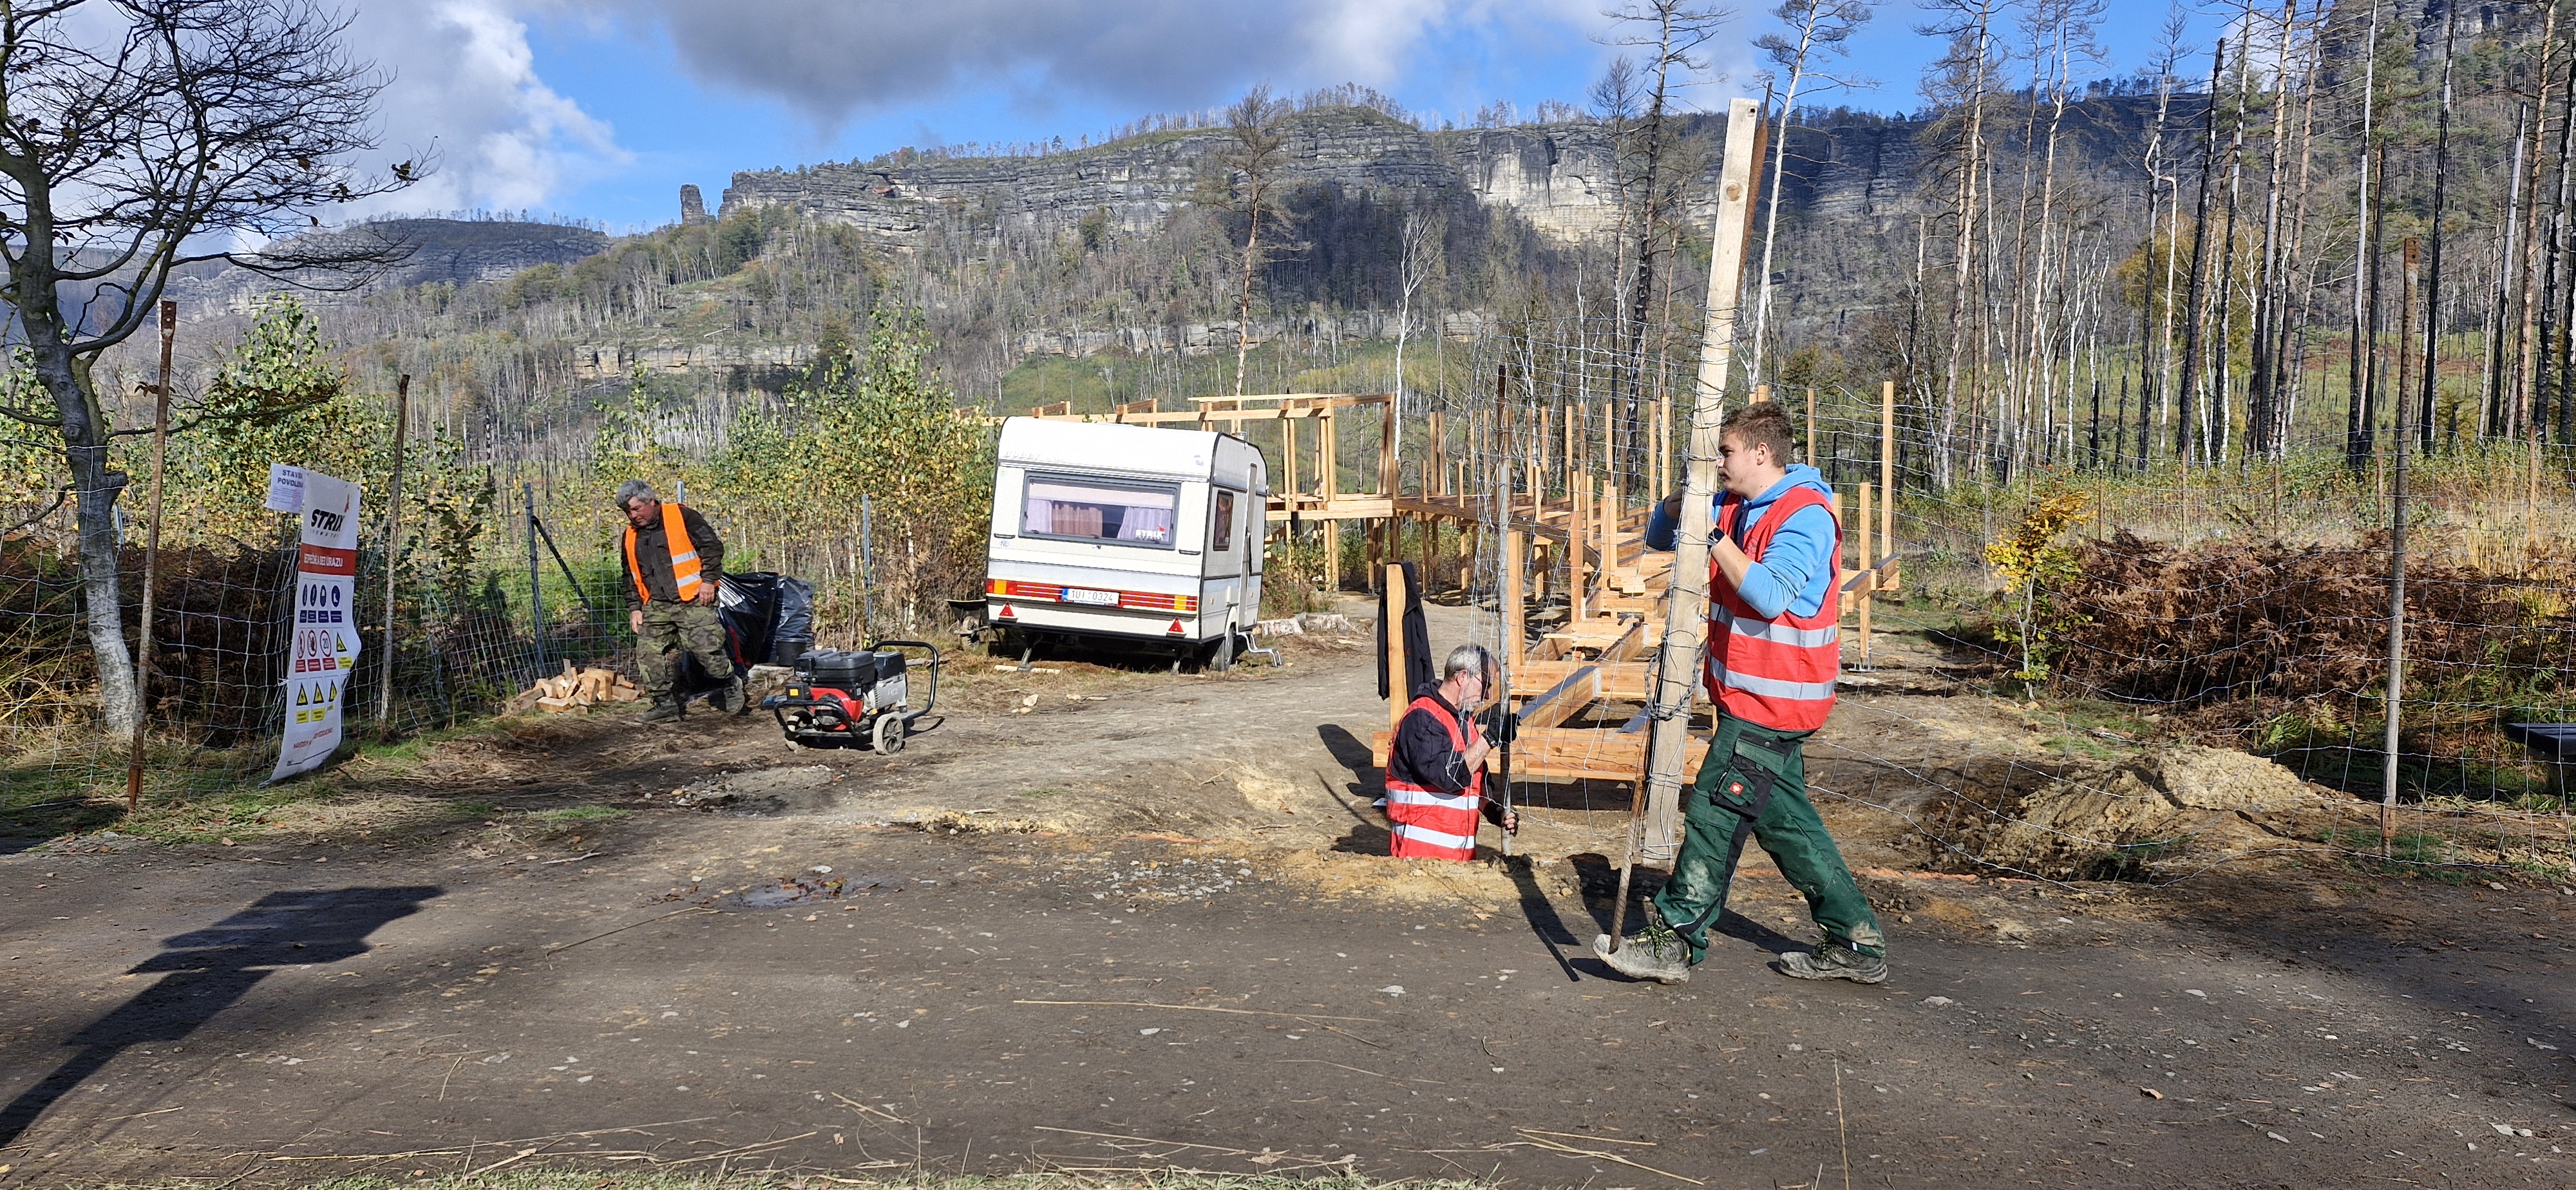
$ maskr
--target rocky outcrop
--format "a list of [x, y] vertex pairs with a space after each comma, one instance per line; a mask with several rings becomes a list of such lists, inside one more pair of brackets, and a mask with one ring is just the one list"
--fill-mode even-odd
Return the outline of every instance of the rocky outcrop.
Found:
[[[525, 269], [547, 263], [567, 265], [606, 249], [610, 238], [590, 228], [557, 224], [490, 220], [396, 219], [357, 224], [300, 237], [287, 248], [391, 250], [401, 257], [382, 271], [366, 275], [317, 271], [299, 276], [306, 301], [327, 304], [381, 290], [431, 283], [463, 284], [501, 281]], [[169, 294], [191, 309], [246, 309], [263, 295], [283, 288], [278, 280], [221, 262], [207, 262], [174, 271]]]
[[[889, 248], [919, 247], [934, 230], [971, 236], [1064, 230], [1100, 210], [1126, 231], [1149, 230], [1221, 175], [1220, 155], [1232, 138], [1223, 128], [1146, 134], [1091, 148], [1029, 157], [942, 158], [901, 152], [872, 162], [830, 163], [787, 170], [736, 173], [723, 198], [725, 212], [784, 204], [818, 218], [851, 224]], [[1368, 108], [1333, 108], [1293, 116], [1283, 178], [1291, 185], [1328, 185], [1360, 197], [1475, 201], [1511, 211], [1545, 233], [1572, 240], [1615, 226], [1619, 169], [1611, 132], [1589, 122], [1427, 132]], [[1787, 216], [1884, 231], [1920, 212], [1928, 160], [1926, 120], [1837, 113], [1794, 131], [1782, 199]], [[2071, 114], [2062, 150], [2068, 170], [2113, 179], [2134, 159], [2154, 103], [2146, 97], [2116, 96], [2087, 101]], [[1717, 165], [1711, 152], [1686, 191], [1695, 221], [1711, 216]], [[1714, 144], [1723, 137], [1723, 116], [1681, 116], [1685, 134]], [[2197, 111], [2196, 101], [2183, 100], [2171, 116], [2180, 127]]]

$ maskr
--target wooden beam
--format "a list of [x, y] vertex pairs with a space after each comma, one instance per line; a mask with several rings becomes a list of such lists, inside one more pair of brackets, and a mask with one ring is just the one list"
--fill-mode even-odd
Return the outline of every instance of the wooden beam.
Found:
[[1618, 662], [1529, 658], [1519, 663], [1511, 673], [1513, 694], [1532, 695], [1546, 691], [1582, 669], [1593, 668], [1599, 671], [1601, 698], [1629, 701], [1643, 701], [1649, 692], [1649, 664], [1644, 662]]
[[[1717, 489], [1716, 460], [1723, 427], [1723, 400], [1737, 328], [1744, 265], [1758, 178], [1755, 159], [1760, 116], [1753, 99], [1730, 100], [1719, 181], [1702, 349], [1697, 377], [1682, 522], [1667, 603], [1655, 704], [1675, 711], [1690, 706], [1707, 617], [1708, 540], [1713, 529], [1712, 498]], [[1687, 715], [1674, 713], [1657, 718], [1650, 727], [1645, 854], [1650, 860], [1668, 859], [1675, 853], [1689, 742]]]
[[1601, 686], [1599, 668], [1585, 665], [1524, 705], [1520, 711], [1522, 728], [1554, 728], [1599, 699]]

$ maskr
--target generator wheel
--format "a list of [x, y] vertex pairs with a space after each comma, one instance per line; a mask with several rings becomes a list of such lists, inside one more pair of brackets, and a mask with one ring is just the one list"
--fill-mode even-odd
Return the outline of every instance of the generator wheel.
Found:
[[873, 730], [873, 742], [875, 750], [882, 755], [890, 756], [900, 752], [903, 748], [906, 734], [906, 725], [900, 714], [885, 714], [878, 719]]

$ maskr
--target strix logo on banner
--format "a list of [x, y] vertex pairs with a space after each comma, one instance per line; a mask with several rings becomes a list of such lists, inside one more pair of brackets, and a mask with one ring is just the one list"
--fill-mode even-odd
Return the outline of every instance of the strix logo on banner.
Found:
[[[296, 597], [284, 694], [285, 726], [280, 756], [271, 783], [316, 768], [329, 758], [342, 740], [342, 700], [359, 652], [354, 583], [357, 556], [360, 486], [312, 471], [274, 467], [270, 507], [289, 497], [301, 500], [295, 511], [301, 518]], [[294, 472], [292, 484], [275, 481], [280, 472]]]

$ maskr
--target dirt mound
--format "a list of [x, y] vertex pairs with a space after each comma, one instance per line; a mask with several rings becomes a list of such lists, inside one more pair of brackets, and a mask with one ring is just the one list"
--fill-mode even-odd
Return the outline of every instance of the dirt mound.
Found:
[[2020, 764], [2004, 765], [1935, 805], [1918, 835], [1928, 846], [1930, 866], [1953, 871], [2002, 870], [2065, 880], [2159, 880], [2180, 877], [2216, 863], [2264, 853], [2312, 849], [2328, 827], [2353, 812], [2349, 801], [2301, 782], [2296, 775], [2269, 760], [2216, 748], [2178, 745], [2119, 764], [2050, 769]]

